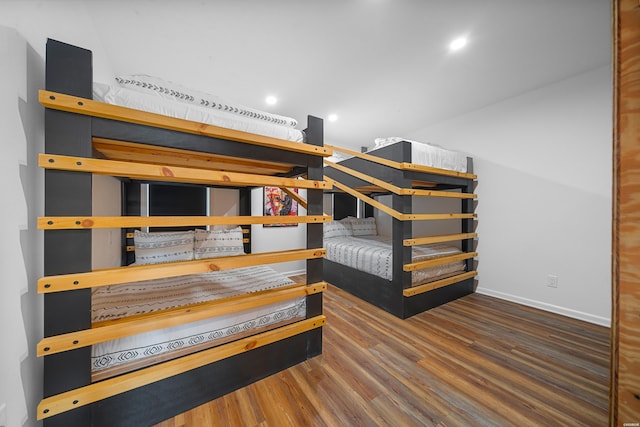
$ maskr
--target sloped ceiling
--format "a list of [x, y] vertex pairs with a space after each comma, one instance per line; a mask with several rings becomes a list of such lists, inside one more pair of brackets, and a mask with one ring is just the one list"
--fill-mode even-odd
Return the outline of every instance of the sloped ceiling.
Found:
[[[611, 63], [610, 2], [605, 0], [183, 0], [86, 0], [85, 4], [116, 74], [149, 74], [209, 92], [245, 105], [297, 118], [304, 125], [307, 113], [325, 118], [332, 112], [340, 116], [336, 122], [325, 122], [325, 141], [345, 147], [371, 146], [375, 137], [400, 136], [428, 125]], [[450, 53], [447, 47], [451, 39], [464, 34], [470, 41], [463, 51]], [[265, 105], [264, 98], [270, 94], [276, 95], [280, 101], [274, 106]]]

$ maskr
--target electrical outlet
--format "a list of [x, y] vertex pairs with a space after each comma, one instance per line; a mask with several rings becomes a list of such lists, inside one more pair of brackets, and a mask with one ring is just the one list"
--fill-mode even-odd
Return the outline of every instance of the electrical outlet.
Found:
[[0, 404], [0, 427], [7, 427], [6, 405], [5, 403], [1, 403], [3, 404]]
[[557, 288], [558, 286], [558, 276], [554, 275], [548, 275], [547, 280], [547, 285], [548, 287]]

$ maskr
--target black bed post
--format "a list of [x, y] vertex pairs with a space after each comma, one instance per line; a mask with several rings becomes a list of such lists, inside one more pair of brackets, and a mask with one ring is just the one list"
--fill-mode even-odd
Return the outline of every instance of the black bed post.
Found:
[[[462, 199], [461, 213], [473, 213], [475, 209], [475, 199]], [[461, 233], [469, 233], [474, 232], [474, 228], [475, 219], [462, 219], [461, 228]], [[463, 252], [474, 252], [474, 239], [463, 239], [461, 248]], [[472, 180], [467, 180], [466, 184], [462, 189], [462, 193], [474, 193], [475, 189], [475, 182]], [[466, 262], [466, 271], [471, 271], [475, 269], [474, 263], [474, 259], [468, 259]], [[473, 173], [473, 162], [468, 158], [467, 173]]]
[[[308, 116], [308, 125], [306, 131], [308, 145], [323, 146], [323, 120], [312, 116]], [[315, 190], [309, 189], [307, 193], [307, 215], [323, 215], [323, 190], [319, 189]], [[317, 224], [309, 223], [307, 227], [307, 249], [323, 247], [323, 223]], [[315, 283], [323, 280], [323, 258], [307, 260], [306, 270], [307, 278], [307, 283]], [[308, 332], [307, 351], [308, 358], [322, 353], [322, 328], [318, 328]], [[307, 173], [309, 180], [323, 180], [323, 158], [319, 156], [308, 156]], [[307, 296], [307, 319], [322, 314], [322, 292]]]
[[[239, 191], [239, 208], [238, 208], [240, 216], [251, 216], [251, 188], [241, 188]], [[248, 242], [243, 244], [245, 254], [250, 254], [252, 245], [251, 230], [251, 225], [242, 225], [243, 237], [247, 237], [249, 239]]]
[[[403, 240], [408, 239], [412, 237], [412, 221], [402, 221], [392, 217], [393, 286], [397, 301], [397, 308], [393, 309], [394, 314], [402, 318], [406, 317], [404, 306], [404, 298], [402, 290], [411, 286], [411, 273], [403, 271], [404, 260], [411, 260], [411, 248], [403, 245]], [[404, 214], [408, 214], [412, 213], [412, 197], [394, 194], [392, 194], [392, 208], [398, 212]], [[394, 185], [403, 188], [411, 188], [411, 181], [405, 177], [403, 171], [395, 169], [392, 172], [392, 180]], [[397, 157], [402, 162], [411, 162], [411, 145], [407, 142], [403, 142], [395, 146], [401, 151]]]
[[[92, 55], [90, 51], [49, 39], [46, 48], [46, 90], [87, 98], [92, 98]], [[92, 185], [92, 174], [50, 170], [45, 170], [45, 216], [92, 215], [91, 189]], [[44, 276], [91, 271], [91, 230], [52, 230], [44, 232]], [[78, 290], [44, 294], [44, 337], [91, 328], [91, 289]], [[91, 157], [91, 119], [85, 116], [45, 109], [45, 152], [50, 153], [87, 157]], [[89, 384], [91, 380], [90, 346], [49, 356], [44, 359], [44, 396], [47, 397]], [[90, 426], [90, 406], [84, 406], [44, 420], [45, 427]]]

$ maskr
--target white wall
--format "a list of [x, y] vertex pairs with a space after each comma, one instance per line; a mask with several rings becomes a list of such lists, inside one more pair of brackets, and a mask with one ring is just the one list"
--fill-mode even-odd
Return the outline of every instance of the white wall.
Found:
[[43, 275], [43, 233], [36, 228], [36, 217], [43, 215], [43, 173], [36, 167], [37, 153], [43, 151], [44, 110], [37, 101], [37, 90], [44, 88], [44, 55], [47, 36], [94, 50], [94, 75], [99, 76], [113, 76], [101, 44], [92, 31], [92, 23], [82, 1], [24, 1], [0, 2], [0, 148], [0, 180], [3, 184], [2, 191], [3, 207], [0, 211], [0, 220], [2, 224], [2, 252], [0, 259], [3, 280], [0, 284], [0, 335], [2, 343], [0, 354], [0, 405], [6, 404], [7, 427], [40, 425], [35, 418], [36, 406], [42, 397], [42, 361], [35, 356], [36, 344], [43, 336], [42, 317], [42, 296], [36, 293], [36, 280]]
[[[478, 208], [479, 292], [488, 294], [608, 326], [611, 318], [611, 253], [612, 87], [610, 67], [603, 67], [427, 128], [410, 133], [407, 137], [466, 152], [473, 157], [478, 178]], [[547, 275], [556, 275], [559, 279], [557, 288], [547, 287]]]
[[[261, 224], [256, 225], [252, 225], [252, 253], [290, 250], [301, 249], [306, 249], [306, 224], [299, 224], [294, 227], [265, 227]], [[270, 265], [274, 270], [284, 273], [299, 273], [305, 270], [306, 261], [295, 261]], [[258, 216], [263, 215], [263, 187], [252, 190], [251, 195], [252, 215]], [[298, 205], [298, 215], [302, 216], [306, 215], [306, 210]], [[301, 197], [306, 198], [306, 190], [301, 189], [299, 193]]]

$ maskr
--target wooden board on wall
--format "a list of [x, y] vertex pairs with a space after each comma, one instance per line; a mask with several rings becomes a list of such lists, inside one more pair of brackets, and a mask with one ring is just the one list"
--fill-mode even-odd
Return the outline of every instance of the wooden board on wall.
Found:
[[640, 422], [640, 200], [640, 104], [640, 2], [636, 0], [615, 0], [613, 4], [614, 34], [614, 160], [613, 181], [614, 185], [613, 204], [613, 255], [612, 276], [613, 292], [610, 419], [611, 426], [636, 425]]

